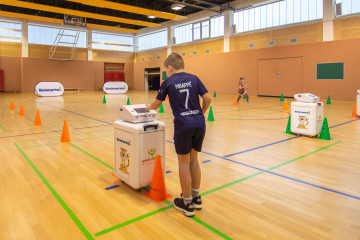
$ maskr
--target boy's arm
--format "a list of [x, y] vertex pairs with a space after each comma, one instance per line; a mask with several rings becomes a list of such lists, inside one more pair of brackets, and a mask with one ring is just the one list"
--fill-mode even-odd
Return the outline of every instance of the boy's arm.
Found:
[[154, 110], [158, 109], [161, 105], [162, 103], [163, 102], [157, 99], [156, 99], [152, 102], [154, 103], [148, 104], [146, 106], [146, 111], [151, 110], [151, 109]]
[[205, 94], [201, 96], [203, 100], [202, 106], [202, 110], [203, 114], [205, 114], [210, 105], [211, 101], [211, 97], [209, 93], [208, 92], [206, 93]]

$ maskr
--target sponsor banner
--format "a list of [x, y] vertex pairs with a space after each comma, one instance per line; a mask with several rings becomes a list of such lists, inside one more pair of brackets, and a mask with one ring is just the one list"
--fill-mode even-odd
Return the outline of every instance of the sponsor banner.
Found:
[[127, 92], [128, 90], [128, 86], [125, 82], [119, 81], [110, 81], [105, 83], [104, 83], [103, 87], [103, 91], [108, 94], [122, 94]]
[[56, 96], [60, 96], [64, 93], [64, 89], [63, 85], [59, 82], [39, 82], [35, 85], [34, 89], [34, 93], [38, 96], [45, 97], [52, 96], [50, 97]]

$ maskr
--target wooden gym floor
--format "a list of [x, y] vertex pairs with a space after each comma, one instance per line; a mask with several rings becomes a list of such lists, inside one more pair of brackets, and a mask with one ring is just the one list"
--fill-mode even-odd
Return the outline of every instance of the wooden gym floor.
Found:
[[[143, 195], [147, 190], [135, 191], [112, 176], [114, 163], [113, 122], [118, 119], [116, 108], [120, 105], [125, 105], [129, 96], [131, 104], [149, 103], [154, 99], [156, 92], [147, 93], [131, 91], [124, 95], [107, 95], [107, 103], [103, 105], [103, 92], [66, 93], [59, 98], [39, 98], [32, 94], [0, 94], [0, 190], [0, 239], [52, 240], [111, 239], [278, 239], [360, 239], [360, 120], [351, 116], [354, 102], [332, 101], [331, 105], [325, 105], [324, 110], [330, 127], [331, 141], [285, 134], [288, 116], [278, 98], [251, 97], [252, 104], [246, 104], [242, 99], [240, 106], [233, 108], [234, 95], [218, 95], [212, 102], [215, 122], [207, 122], [207, 132], [202, 154], [199, 154], [202, 173], [203, 210], [197, 211], [194, 218], [187, 218], [173, 208], [171, 200], [157, 204]], [[169, 104], [164, 102], [165, 112], [157, 117], [166, 123], [166, 185], [168, 193], [177, 197], [180, 193], [176, 156], [172, 141], [173, 131], [172, 116]], [[65, 118], [68, 121], [71, 143], [59, 143]], [[40, 111], [42, 127], [33, 126], [37, 107]], [[20, 103], [24, 104], [25, 116], [19, 116]], [[15, 104], [15, 110], [9, 110], [11, 98]]]

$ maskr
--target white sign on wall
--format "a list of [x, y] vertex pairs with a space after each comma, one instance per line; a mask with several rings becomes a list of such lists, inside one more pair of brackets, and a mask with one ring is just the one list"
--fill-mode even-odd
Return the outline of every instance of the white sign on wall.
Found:
[[60, 96], [64, 93], [64, 89], [63, 85], [59, 82], [39, 82], [35, 85], [34, 90], [35, 94], [38, 96], [44, 97], [51, 96]]
[[103, 91], [108, 94], [122, 94], [127, 92], [128, 90], [128, 86], [125, 82], [119, 81], [110, 81], [105, 83], [104, 83], [103, 87]]

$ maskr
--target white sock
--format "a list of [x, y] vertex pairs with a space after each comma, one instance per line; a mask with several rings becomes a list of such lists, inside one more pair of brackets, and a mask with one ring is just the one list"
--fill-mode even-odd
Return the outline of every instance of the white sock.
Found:
[[182, 198], [185, 205], [186, 205], [192, 202], [192, 197], [185, 197], [183, 196]]
[[191, 189], [192, 193], [192, 197], [194, 198], [199, 197], [200, 193], [200, 189], [192, 189], [194, 188]]

